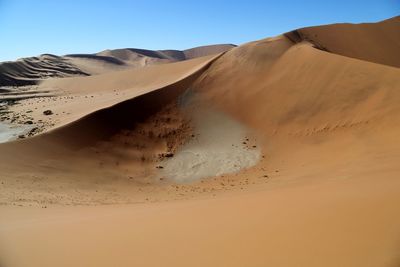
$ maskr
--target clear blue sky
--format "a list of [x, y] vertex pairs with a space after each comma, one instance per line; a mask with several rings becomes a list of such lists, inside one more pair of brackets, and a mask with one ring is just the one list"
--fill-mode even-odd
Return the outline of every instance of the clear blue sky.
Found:
[[281, 0], [267, 1], [238, 0], [222, 1], [215, 0], [183, 1], [170, 0], [166, 1], [145, 0], [141, 1], [129, 0], [96, 1], [84, 0], [0, 0], [0, 61], [11, 60], [22, 57], [48, 53], [61, 55], [71, 53], [93, 53], [109, 48], [120, 48], [131, 47], [153, 49], [184, 49], [201, 45], [220, 43], [233, 43], [238, 44], [279, 34], [299, 27], [340, 22], [373, 22], [400, 15], [400, 0], [302, 0], [295, 1]]

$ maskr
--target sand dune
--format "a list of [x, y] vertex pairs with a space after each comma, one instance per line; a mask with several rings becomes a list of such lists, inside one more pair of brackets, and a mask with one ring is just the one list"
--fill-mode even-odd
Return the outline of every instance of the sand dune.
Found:
[[[168, 62], [188, 60], [117, 71], [90, 76], [45, 80], [36, 89], [51, 92], [55, 96], [24, 99], [9, 108], [11, 118], [27, 113], [38, 130], [32, 137], [0, 144], [0, 204], [0, 264], [7, 266], [127, 266], [388, 266], [398, 266], [400, 257], [399, 160], [400, 108], [399, 29], [399, 17], [373, 24], [339, 24], [306, 28], [242, 45], [228, 50], [214, 47], [220, 54], [190, 59], [210, 53], [208, 48], [185, 51], [111, 50], [96, 54], [109, 64], [114, 59], [122, 65], [147, 57]], [[51, 110], [53, 115], [43, 115], [44, 110]], [[98, 66], [99, 73], [109, 67]]]
[[160, 50], [156, 51], [143, 49], [139, 49], [129, 48], [124, 49], [106, 50], [98, 53], [95, 55], [102, 56], [107, 56], [116, 58], [123, 61], [136, 61], [138, 57], [146, 57], [153, 58], [162, 59], [170, 61], [179, 61], [184, 60], [221, 53], [231, 49], [236, 45], [228, 44], [222, 44], [220, 45], [216, 45], [202, 46], [184, 50]]
[[[113, 176], [114, 186], [123, 194], [115, 198], [106, 193], [100, 195], [93, 201], [100, 203], [143, 201], [147, 196], [148, 191], [156, 187], [160, 190], [165, 190], [165, 187], [159, 187], [159, 180], [154, 178], [155, 168], [163, 154], [174, 152], [178, 145], [184, 142], [181, 138], [190, 135], [190, 130], [185, 131], [186, 120], [181, 112], [172, 104], [176, 99], [216, 57], [211, 56], [165, 65], [154, 66], [136, 70], [129, 70], [78, 79], [60, 79], [46, 82], [41, 86], [58, 88], [63, 92], [67, 91], [68, 97], [62, 95], [46, 102], [33, 99], [26, 100], [24, 105], [14, 107], [20, 110], [15, 114], [25, 114], [26, 110], [38, 110], [30, 113], [35, 122], [41, 120], [37, 127], [43, 126], [46, 133], [28, 139], [2, 144], [1, 164], [2, 176], [11, 186], [18, 177], [24, 178], [21, 182], [29, 184], [39, 176], [42, 181], [23, 188], [23, 192], [16, 194], [3, 194], [1, 202], [14, 201], [17, 195], [24, 195], [24, 200], [47, 201], [66, 204], [82, 203], [79, 190], [94, 192], [95, 187], [88, 187], [88, 183], [102, 183]], [[128, 180], [131, 184], [130, 177], [134, 177], [146, 186], [144, 191], [133, 195], [131, 190], [123, 192], [118, 189]], [[67, 186], [68, 194], [72, 193], [76, 197], [48, 194], [60, 183], [71, 183], [71, 178], [77, 182], [73, 187]], [[41, 111], [51, 109], [55, 114], [50, 116], [43, 115]], [[20, 177], [24, 169], [32, 175]], [[31, 188], [38, 185], [43, 189], [35, 192]], [[119, 90], [115, 92], [115, 81], [119, 81]], [[58, 177], [56, 183], [51, 182], [52, 177]], [[144, 189], [136, 186], [134, 191]], [[158, 73], [158, 80], [152, 79]], [[42, 191], [49, 186], [53, 189]], [[87, 90], [75, 91], [83, 87]], [[45, 146], [49, 149], [39, 149]], [[66, 166], [65, 161], [71, 162]], [[31, 153], [36, 154], [33, 159]], [[83, 179], [77, 177], [88, 177]]]
[[53, 55], [42, 55], [40, 56], [21, 59], [14, 62], [6, 62], [0, 63], [0, 86], [18, 86], [35, 84], [40, 80], [53, 77], [64, 77], [80, 75], [89, 75], [78, 68], [61, 57]]
[[400, 54], [398, 53], [399, 41], [399, 35], [398, 30], [400, 26], [400, 17], [399, 16], [377, 23], [349, 24], [338, 24], [328, 25], [299, 29], [285, 35], [295, 42], [300, 42], [304, 40], [309, 41], [319, 48], [334, 53], [350, 57], [396, 67], [400, 67]]
[[181, 51], [179, 50], [166, 50], [154, 51], [150, 50], [129, 48], [123, 49], [107, 50], [94, 54], [69, 54], [62, 57], [48, 54], [45, 54], [38, 57], [23, 58], [13, 62], [4, 62], [0, 63], [0, 86], [19, 86], [36, 84], [45, 79], [57, 77], [57, 78], [73, 76], [92, 75], [104, 73], [112, 71], [157, 64], [168, 63], [221, 53], [230, 49], [235, 45], [222, 44], [220, 45], [203, 46]]
[[[125, 68], [140, 67], [151, 65], [168, 63], [191, 59], [198, 57], [206, 56], [216, 54], [226, 51], [236, 46], [227, 44], [223, 44], [219, 45], [214, 45], [197, 47], [185, 50], [161, 50], [155, 51], [151, 50], [130, 48], [122, 49], [106, 50], [92, 55], [84, 54], [67, 55], [70, 60], [81, 69], [93, 74], [104, 73], [108, 71], [117, 70]], [[101, 61], [101, 70], [98, 63], [91, 62], [94, 60]]]

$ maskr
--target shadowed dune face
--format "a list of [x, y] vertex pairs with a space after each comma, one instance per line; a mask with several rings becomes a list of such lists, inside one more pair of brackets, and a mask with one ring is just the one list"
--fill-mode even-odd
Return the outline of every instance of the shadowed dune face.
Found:
[[[38, 151], [37, 157], [31, 160], [41, 160], [45, 157], [53, 157], [53, 151], [57, 151], [58, 148], [63, 149], [64, 153], [68, 150], [72, 152], [77, 151], [94, 146], [100, 142], [110, 140], [114, 136], [124, 130], [130, 131], [134, 130], [137, 125], [144, 122], [154, 115], [170, 105], [176, 105], [177, 99], [200, 74], [202, 69], [196, 71], [192, 74], [177, 82], [169, 85], [149, 92], [134, 98], [123, 101], [109, 107], [88, 114], [75, 121], [57, 129], [34, 138], [20, 141], [3, 145], [3, 149], [7, 150], [17, 158], [23, 153], [24, 148], [34, 150], [46, 144], [50, 144], [54, 149]], [[9, 156], [3, 155], [5, 160]], [[14, 149], [18, 147], [22, 150]], [[66, 156], [62, 153], [61, 157]], [[44, 156], [40, 157], [41, 153]]]
[[142, 122], [173, 102], [176, 102], [178, 96], [182, 94], [194, 80], [198, 77], [199, 73], [196, 73], [174, 84], [156, 90], [143, 95], [117, 104], [109, 108], [97, 111], [67, 126], [53, 132], [52, 135], [66, 142], [73, 147], [78, 147], [91, 145], [102, 140], [108, 139], [115, 134], [123, 129], [131, 130], [138, 123]]

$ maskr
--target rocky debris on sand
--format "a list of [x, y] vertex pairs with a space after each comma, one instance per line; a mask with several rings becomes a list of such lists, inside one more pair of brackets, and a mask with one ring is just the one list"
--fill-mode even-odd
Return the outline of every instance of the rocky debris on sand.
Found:
[[54, 113], [50, 110], [46, 110], [42, 113], [45, 115], [51, 115]]
[[38, 129], [40, 128], [37, 127], [33, 128], [29, 131], [27, 135], [29, 136], [33, 136], [35, 134], [40, 130]]
[[165, 152], [167, 153], [163, 153], [159, 154], [159, 159], [168, 158], [170, 158], [174, 156], [174, 153], [170, 152]]

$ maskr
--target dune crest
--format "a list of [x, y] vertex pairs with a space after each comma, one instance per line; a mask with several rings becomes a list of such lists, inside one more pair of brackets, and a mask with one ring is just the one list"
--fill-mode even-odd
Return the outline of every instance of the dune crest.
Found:
[[303, 28], [284, 34], [295, 43], [303, 41], [308, 41], [314, 44], [317, 48], [337, 54], [363, 60], [386, 65], [396, 67], [400, 67], [400, 56], [398, 52], [400, 44], [398, 30], [400, 26], [400, 15], [377, 23], [347, 24], [337, 24]]

